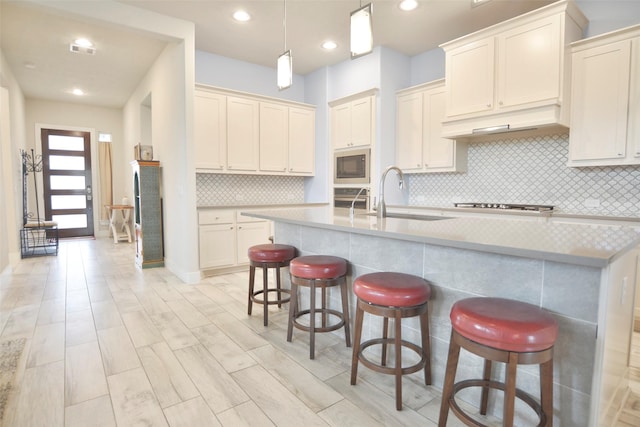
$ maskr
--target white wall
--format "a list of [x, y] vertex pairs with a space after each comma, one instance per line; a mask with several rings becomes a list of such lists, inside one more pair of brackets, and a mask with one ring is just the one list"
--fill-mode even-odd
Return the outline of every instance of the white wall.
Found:
[[[274, 68], [257, 65], [201, 51], [196, 51], [195, 60], [196, 65], [195, 80], [199, 83], [245, 92], [300, 102], [305, 102], [305, 79], [301, 76], [294, 73], [292, 86], [279, 92], [276, 82], [276, 71], [275, 66], [277, 58], [274, 58]], [[293, 60], [295, 65], [295, 56]]]
[[0, 196], [0, 273], [11, 270], [11, 266], [20, 259], [19, 232], [22, 225], [22, 183], [20, 150], [25, 148], [25, 134], [24, 127], [25, 115], [24, 96], [13, 74], [7, 64], [4, 56], [0, 49], [0, 85], [3, 89], [0, 117], [0, 126], [2, 130], [0, 134], [0, 176], [2, 180]]
[[[25, 127], [26, 131], [26, 150], [34, 149], [36, 153], [41, 153], [40, 128], [47, 128], [73, 130], [84, 130], [91, 133], [92, 184], [94, 189], [93, 215], [94, 225], [96, 235], [106, 236], [108, 232], [108, 224], [100, 225], [100, 210], [105, 203], [100, 197], [98, 189], [100, 189], [98, 159], [98, 132], [112, 133], [113, 177], [112, 183], [114, 201], [121, 199], [123, 186], [125, 186], [123, 173], [118, 173], [125, 166], [119, 162], [123, 148], [122, 115], [122, 109], [91, 106], [73, 103], [66, 103], [44, 100], [26, 98], [26, 105]], [[29, 176], [28, 192], [29, 196], [29, 212], [35, 212], [35, 201], [33, 197], [33, 176]], [[44, 218], [44, 202], [42, 196], [42, 177], [39, 173], [38, 179], [40, 216]]]

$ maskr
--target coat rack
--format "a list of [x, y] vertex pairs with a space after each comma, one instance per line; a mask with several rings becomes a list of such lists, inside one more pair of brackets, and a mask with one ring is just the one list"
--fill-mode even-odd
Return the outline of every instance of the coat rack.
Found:
[[[57, 255], [58, 251], [58, 226], [56, 222], [52, 221], [47, 221], [40, 217], [38, 192], [37, 184], [36, 173], [42, 172], [42, 155], [36, 155], [33, 149], [29, 155], [25, 150], [21, 150], [23, 178], [23, 227], [20, 232], [21, 236], [21, 258], [34, 256], [51, 255]], [[33, 213], [28, 212], [28, 175], [33, 173], [34, 190], [36, 209], [36, 216], [34, 220]]]

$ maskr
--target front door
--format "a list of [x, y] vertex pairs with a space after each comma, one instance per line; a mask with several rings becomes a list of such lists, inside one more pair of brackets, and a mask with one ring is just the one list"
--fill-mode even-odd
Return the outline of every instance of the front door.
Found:
[[90, 133], [81, 131], [71, 131], [48, 129], [41, 129], [42, 148], [44, 200], [46, 218], [58, 223], [59, 237], [69, 237], [94, 236], [93, 211], [93, 195], [91, 173]]

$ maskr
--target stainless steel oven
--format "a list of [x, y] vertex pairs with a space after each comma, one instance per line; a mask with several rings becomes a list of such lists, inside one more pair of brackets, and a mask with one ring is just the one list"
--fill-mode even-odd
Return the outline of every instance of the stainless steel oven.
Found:
[[357, 187], [353, 188], [342, 187], [338, 188], [334, 188], [334, 208], [351, 208], [353, 204], [355, 210], [369, 211], [369, 189]]
[[366, 184], [370, 183], [370, 149], [358, 149], [360, 150], [337, 151], [334, 155], [334, 184]]

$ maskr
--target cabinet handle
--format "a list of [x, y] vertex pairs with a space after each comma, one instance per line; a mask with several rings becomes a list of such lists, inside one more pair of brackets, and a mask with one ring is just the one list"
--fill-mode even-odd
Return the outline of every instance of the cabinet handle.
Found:
[[503, 105], [503, 101], [499, 101], [499, 105]]
[[416, 166], [419, 167], [422, 165], [418, 163]]
[[618, 153], [618, 156], [621, 157], [623, 156], [623, 153]]
[[490, 103], [488, 103], [487, 106], [489, 108], [491, 108], [492, 104]]

